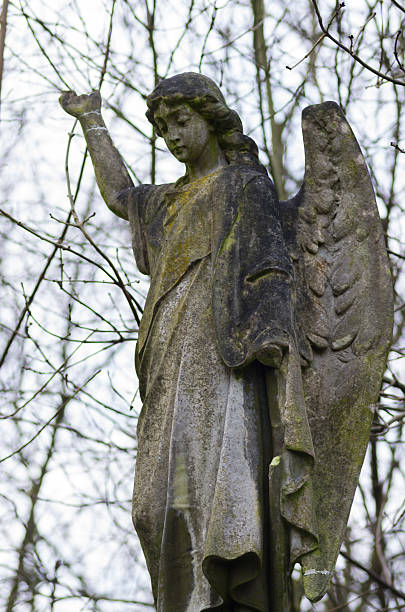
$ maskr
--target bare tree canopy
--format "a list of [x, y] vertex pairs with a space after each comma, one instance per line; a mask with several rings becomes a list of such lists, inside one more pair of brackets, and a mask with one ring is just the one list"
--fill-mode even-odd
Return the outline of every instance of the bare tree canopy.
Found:
[[293, 196], [302, 180], [304, 164], [299, 115], [305, 106], [335, 99], [346, 113], [370, 167], [390, 255], [396, 304], [393, 346], [380, 395], [368, 451], [340, 558], [327, 596], [318, 604], [305, 603], [297, 580], [294, 610], [334, 611], [400, 610], [405, 608], [404, 400], [405, 376], [401, 366], [404, 347], [405, 304], [403, 266], [405, 247], [402, 239], [405, 147], [402, 107], [405, 93], [404, 7], [394, 0], [276, 2], [192, 0], [98, 0], [61, 2], [3, 0], [0, 21], [1, 240], [0, 367], [2, 439], [1, 538], [1, 605], [6, 611], [152, 610], [150, 587], [142, 555], [129, 517], [136, 443], [136, 426], [140, 405], [132, 359], [148, 280], [134, 266], [127, 224], [105, 210], [96, 188], [84, 140], [74, 120], [66, 116], [56, 102], [61, 92], [71, 89], [79, 93], [102, 90], [106, 120], [135, 183], [164, 183], [179, 177], [181, 167], [172, 160], [145, 117], [146, 97], [162, 78], [185, 71], [202, 72], [220, 84], [230, 105], [245, 119], [244, 131], [259, 144], [261, 160], [273, 178], [281, 200]]

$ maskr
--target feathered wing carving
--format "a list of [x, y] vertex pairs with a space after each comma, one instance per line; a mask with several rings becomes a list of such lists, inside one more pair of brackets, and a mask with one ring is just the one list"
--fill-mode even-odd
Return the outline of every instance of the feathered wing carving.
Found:
[[306, 160], [304, 185], [295, 198], [281, 204], [284, 232], [295, 270], [297, 289], [296, 316], [305, 398], [315, 452], [313, 483], [320, 540], [318, 549], [302, 557], [305, 591], [308, 598], [315, 601], [321, 598], [327, 588], [338, 556], [366, 449], [391, 337], [393, 313], [392, 284], [382, 229], [366, 164], [356, 139], [339, 106], [332, 101], [304, 109], [302, 122]]

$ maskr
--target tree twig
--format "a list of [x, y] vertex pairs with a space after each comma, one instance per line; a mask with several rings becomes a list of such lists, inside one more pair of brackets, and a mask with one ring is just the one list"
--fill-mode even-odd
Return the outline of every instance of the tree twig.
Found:
[[[294, 69], [299, 65], [307, 58], [308, 58], [319, 44], [323, 41], [327, 34], [323, 32], [322, 34], [304, 57], [291, 67], [287, 65], [286, 68], [290, 70]], [[338, 4], [338, 6], [332, 14], [332, 15], [326, 27], [328, 29], [338, 14], [340, 10], [340, 6]]]
[[[350, 48], [345, 45], [332, 35], [324, 24], [322, 18], [318, 5], [317, 0], [311, 0], [318, 19], [318, 22], [322, 31], [325, 35], [328, 38], [336, 45], [347, 53], [357, 62], [365, 68], [377, 76], [382, 79], [398, 85], [405, 86], [405, 82], [392, 77], [376, 69], [365, 61]], [[340, 9], [344, 7], [344, 1], [339, 4]]]
[[1, 97], [3, 76], [4, 62], [5, 39], [6, 35], [7, 21], [7, 15], [9, 3], [9, 0], [3, 0], [0, 18], [0, 109], [1, 107]]
[[343, 551], [340, 551], [340, 555], [347, 560], [353, 565], [366, 573], [376, 582], [381, 586], [391, 591], [395, 595], [405, 601], [405, 593], [399, 590], [392, 585], [389, 584], [374, 571], [372, 569], [368, 568], [358, 561]]
[[20, 0], [20, 4], [21, 12], [25, 19], [29, 29], [41, 52], [48, 62], [60, 80], [69, 91], [71, 88], [62, 75], [55, 64], [50, 57], [39, 40], [38, 37], [31, 24], [29, 18], [24, 9]]
[[[33, 302], [36, 295], [55, 256], [59, 250], [68, 230], [68, 225], [72, 214], [70, 210], [66, 220], [66, 224], [58, 239], [55, 243], [51, 241], [48, 241], [55, 245], [48, 258], [38, 278], [34, 288], [24, 307], [21, 312], [20, 316], [14, 329], [0, 358], [0, 369], [3, 364], [7, 356], [9, 349], [17, 336], [22, 323], [28, 310]], [[83, 158], [78, 180], [74, 196], [74, 201], [76, 201], [80, 188], [87, 156], [87, 148], [83, 157]], [[24, 225], [14, 219], [4, 211], [0, 211], [0, 213], [19, 225], [27, 229]]]
[[393, 4], [400, 10], [405, 13], [405, 8], [399, 4], [396, 0], [391, 0], [392, 4]]
[[[15, 455], [19, 453], [36, 439], [42, 432], [58, 415], [65, 407], [64, 403], [43, 426], [37, 431], [35, 435], [30, 438], [29, 440], [7, 456], [0, 459], [0, 463], [4, 462]], [[69, 397], [67, 401], [71, 401], [81, 390], [85, 386], [101, 372], [101, 370], [98, 370], [89, 378], [83, 384], [80, 388], [77, 388], [73, 395]]]
[[111, 7], [109, 26], [106, 45], [106, 50], [105, 52], [103, 66], [101, 72], [98, 87], [99, 91], [100, 90], [106, 74], [108, 61], [110, 53], [111, 44], [112, 30], [113, 22], [113, 18], [116, 2], [116, 0], [112, 0], [112, 9]]

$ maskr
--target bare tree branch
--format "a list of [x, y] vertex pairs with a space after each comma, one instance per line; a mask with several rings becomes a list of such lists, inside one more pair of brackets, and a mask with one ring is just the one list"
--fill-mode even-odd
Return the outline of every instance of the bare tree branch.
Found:
[[2, 90], [3, 75], [4, 63], [4, 59], [5, 43], [7, 23], [7, 15], [9, 3], [9, 0], [3, 0], [0, 18], [0, 108], [1, 110]]
[[[385, 80], [398, 85], [405, 86], [405, 81], [391, 77], [386, 73], [381, 72], [366, 62], [357, 54], [356, 54], [352, 48], [348, 47], [342, 43], [334, 36], [329, 32], [328, 27], [325, 27], [317, 2], [317, 0], [311, 0], [315, 10], [321, 30], [325, 35], [328, 38], [336, 45], [347, 53], [357, 62], [365, 68], [383, 80]], [[344, 2], [339, 3], [339, 9], [341, 9], [345, 6]]]
[[392, 585], [389, 584], [374, 571], [372, 569], [368, 568], [345, 552], [341, 550], [340, 555], [347, 560], [353, 565], [366, 573], [376, 582], [381, 586], [386, 589], [392, 592], [396, 596], [400, 598], [405, 601], [405, 593], [397, 589]]

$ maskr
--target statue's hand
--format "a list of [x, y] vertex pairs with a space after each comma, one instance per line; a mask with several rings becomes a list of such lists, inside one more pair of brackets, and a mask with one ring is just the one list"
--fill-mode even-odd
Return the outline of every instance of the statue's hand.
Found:
[[270, 344], [257, 353], [256, 357], [258, 361], [267, 366], [275, 368], [280, 368], [282, 362], [283, 356], [283, 349], [275, 344]]
[[281, 330], [277, 333], [273, 329], [273, 337], [259, 347], [255, 355], [257, 360], [264, 365], [275, 368], [280, 368], [285, 354], [288, 351], [289, 343], [288, 335]]
[[63, 109], [69, 114], [77, 118], [86, 113], [93, 112], [100, 112], [101, 106], [101, 97], [99, 91], [94, 91], [90, 94], [78, 95], [73, 91], [66, 91], [59, 97], [59, 102]]

